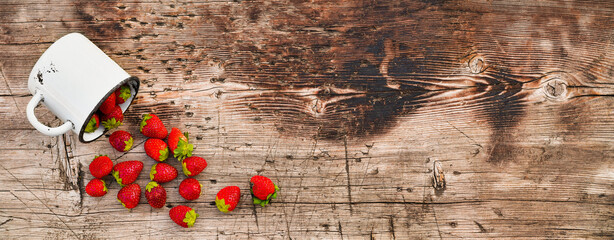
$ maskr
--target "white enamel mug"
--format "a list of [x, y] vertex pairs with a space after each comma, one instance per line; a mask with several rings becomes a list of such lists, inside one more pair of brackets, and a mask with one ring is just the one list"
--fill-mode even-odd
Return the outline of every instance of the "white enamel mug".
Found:
[[[28, 89], [34, 96], [27, 105], [26, 112], [29, 122], [40, 132], [49, 136], [55, 136], [63, 134], [71, 130], [79, 135], [79, 140], [85, 143], [93, 141], [104, 134], [105, 130], [102, 125], [95, 131], [91, 133], [85, 133], [85, 128], [90, 119], [105, 99], [123, 84], [127, 84], [131, 90], [131, 96], [120, 106], [123, 112], [128, 108], [137, 93], [140, 84], [138, 78], [131, 76], [86, 37], [78, 33], [72, 33], [62, 37], [50, 46], [41, 56], [34, 66], [29, 76], [28, 83]], [[49, 127], [38, 121], [34, 113], [35, 107], [41, 102], [64, 123], [60, 127]]]

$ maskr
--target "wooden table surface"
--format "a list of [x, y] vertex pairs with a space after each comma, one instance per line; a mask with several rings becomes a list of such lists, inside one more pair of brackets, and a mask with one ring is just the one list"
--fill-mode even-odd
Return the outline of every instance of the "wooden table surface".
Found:
[[[549, 238], [614, 239], [614, 2], [607, 0], [593, 1], [525, 0], [505, 1], [489, 0], [355, 1], [295, 0], [285, 1], [79, 0], [2, 0], [0, 8], [0, 238], [90, 239], [181, 238], [207, 239], [220, 238], [328, 239]], [[70, 32], [82, 32], [129, 73], [142, 79], [138, 97], [127, 113], [122, 129], [134, 133], [136, 147], [128, 153], [113, 151], [105, 137], [85, 145], [73, 133], [58, 137], [44, 137], [27, 122], [24, 108], [31, 97], [26, 79], [37, 58], [53, 41]], [[146, 165], [137, 182], [144, 187], [153, 161], [143, 151], [144, 136], [138, 133], [139, 117], [145, 113], [157, 113], [168, 128], [175, 127], [190, 132], [196, 155], [206, 158], [210, 166], [197, 177], [205, 189], [199, 200], [187, 202], [179, 196], [177, 186], [184, 176], [164, 185], [168, 193], [168, 207], [153, 210], [143, 197], [136, 209], [126, 210], [115, 200], [119, 187], [114, 181], [105, 197], [92, 199], [83, 190], [92, 177], [87, 168], [95, 155], [107, 154], [116, 162], [141, 159]], [[257, 174], [268, 176], [282, 188], [278, 198], [267, 208], [255, 207], [250, 203], [248, 178]], [[234, 213], [222, 214], [214, 205], [215, 193], [229, 184], [242, 188], [242, 201]], [[201, 215], [192, 229], [182, 229], [168, 218], [169, 207], [183, 204], [193, 207]], [[434, 163], [439, 163], [446, 182], [445, 189], [435, 190], [432, 184]], [[57, 126], [61, 122], [41, 106], [36, 113], [45, 123]], [[168, 162], [180, 169], [179, 162], [171, 158]]]

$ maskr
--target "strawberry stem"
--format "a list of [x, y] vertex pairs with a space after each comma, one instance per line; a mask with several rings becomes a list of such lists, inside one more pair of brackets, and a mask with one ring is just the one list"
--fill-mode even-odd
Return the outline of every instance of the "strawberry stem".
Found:
[[109, 130], [112, 129], [119, 127], [122, 123], [121, 121], [117, 121], [115, 118], [111, 118], [106, 121], [103, 121], [102, 123], [105, 128]]
[[130, 136], [129, 140], [123, 142], [125, 143], [124, 152], [125, 152], [131, 149], [133, 145], [133, 138], [131, 137]]
[[174, 157], [175, 157], [180, 161], [181, 161], [187, 157], [188, 157], [192, 156], [193, 146], [192, 144], [188, 143], [188, 141], [186, 141], [180, 140], [177, 145], [177, 147], [174, 151]]
[[188, 228], [193, 226], [197, 217], [199, 217], [199, 213], [198, 215], [193, 209], [187, 212], [186, 212], [185, 216], [183, 220], [183, 222], [187, 223]]
[[153, 181], [155, 177], [156, 172], [157, 173], [156, 169], [157, 163], [153, 165], [151, 170], [150, 173], [150, 179]]

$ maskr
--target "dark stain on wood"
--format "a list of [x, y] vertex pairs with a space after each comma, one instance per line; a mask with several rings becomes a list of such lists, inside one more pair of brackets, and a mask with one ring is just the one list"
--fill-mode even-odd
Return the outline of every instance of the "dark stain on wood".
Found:
[[[486, 69], [483, 57], [472, 58], [474, 74], [459, 72], [469, 64], [462, 60], [466, 51], [471, 51], [472, 43], [466, 40], [471, 36], [460, 33], [463, 29], [452, 23], [460, 18], [457, 13], [448, 13], [432, 7], [426, 9], [425, 2], [413, 2], [412, 14], [407, 14], [408, 8], [396, 8], [386, 4], [360, 5], [353, 6], [352, 17], [342, 18], [334, 13], [334, 7], [328, 5], [313, 9], [300, 4], [296, 6], [304, 16], [288, 18], [284, 15], [272, 16], [273, 29], [289, 33], [290, 37], [280, 37], [270, 32], [264, 48], [242, 43], [234, 53], [241, 60], [226, 66], [228, 72], [239, 72], [250, 78], [234, 80], [246, 84], [255, 84], [275, 91], [245, 97], [245, 102], [251, 103], [249, 112], [277, 123], [284, 133], [295, 134], [310, 129], [313, 136], [326, 139], [340, 139], [344, 136], [361, 137], [377, 134], [384, 134], [391, 129], [399, 116], [411, 114], [426, 104], [447, 104], [464, 97], [480, 106], [478, 110], [484, 113], [493, 130], [491, 158], [494, 162], [506, 153], [505, 146], [497, 143], [509, 140], [505, 137], [524, 115], [524, 97], [522, 81], [528, 79], [516, 75], [504, 67]], [[446, 83], [445, 75], [463, 79], [456, 82]], [[438, 98], [441, 94], [457, 90], [456, 96]], [[438, 17], [456, 15], [453, 19], [441, 21]], [[353, 26], [346, 29], [335, 28], [335, 22], [340, 25]], [[406, 26], [399, 26], [398, 22], [407, 22]], [[380, 15], [392, 16], [383, 20]], [[437, 1], [427, 4], [442, 4]], [[412, 22], [429, 23], [421, 25]]]
[[[360, 138], [384, 134], [392, 130], [400, 117], [418, 113], [424, 107], [443, 109], [464, 104], [473, 111], [476, 118], [488, 122], [491, 132], [488, 161], [493, 163], [512, 160], [515, 129], [527, 114], [527, 97], [536, 91], [532, 86], [550, 72], [564, 69], [582, 72], [582, 68], [605, 64], [588, 60], [571, 64], [570, 59], [578, 58], [569, 51], [573, 48], [589, 48], [592, 41], [607, 44], [608, 39], [600, 39], [593, 36], [582, 36], [590, 24], [582, 23], [571, 15], [562, 15], [547, 11], [523, 13], [532, 17], [530, 21], [513, 18], [516, 13], [487, 4], [472, 4], [468, 6], [440, 1], [407, 1], [400, 5], [392, 3], [354, 3], [343, 6], [343, 16], [338, 6], [320, 1], [310, 5], [295, 1], [291, 7], [298, 12], [290, 17], [282, 11], [249, 12], [235, 18], [255, 19], [254, 12], [270, 17], [270, 29], [265, 28], [256, 33], [225, 34], [224, 38], [237, 43], [230, 50], [232, 58], [224, 64], [228, 81], [270, 90], [241, 98], [233, 103], [245, 106], [245, 101], [251, 104], [240, 110], [256, 119], [274, 123], [280, 132], [291, 135], [301, 134], [323, 139], [339, 140], [346, 136]], [[242, 26], [228, 21], [229, 17], [221, 17], [213, 22], [222, 31], [227, 32]], [[500, 13], [506, 21], [491, 22], [490, 15], [484, 13]], [[585, 57], [591, 59], [604, 58], [593, 54]], [[596, 81], [594, 77], [586, 77], [587, 81]], [[231, 9], [222, 12], [236, 12]]]
[[125, 20], [129, 16], [134, 15], [137, 13], [128, 11], [124, 8], [119, 7], [119, 1], [110, 1], [94, 2], [86, 1], [82, 2], [80, 1], [74, 4], [74, 14], [82, 20], [78, 23], [83, 24], [84, 34], [90, 38], [95, 39], [101, 39], [118, 38], [124, 36], [126, 27], [130, 26], [123, 25], [121, 20]]

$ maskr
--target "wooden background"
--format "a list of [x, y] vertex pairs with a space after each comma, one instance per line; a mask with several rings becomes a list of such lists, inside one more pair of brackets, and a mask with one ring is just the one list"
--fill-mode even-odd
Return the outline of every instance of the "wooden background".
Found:
[[[614, 42], [614, 2], [609, 0], [591, 1], [526, 0], [506, 1], [480, 0], [355, 1], [297, 0], [282, 1], [58, 0], [1, 0], [0, 15], [0, 238], [90, 239], [179, 238], [371, 239], [506, 238], [567, 238], [614, 239]], [[142, 83], [138, 98], [128, 111], [123, 129], [135, 134], [135, 149], [124, 154], [112, 150], [105, 137], [87, 145], [79, 142], [74, 134], [51, 138], [38, 133], [26, 120], [25, 107], [31, 97], [25, 80], [38, 57], [53, 41], [70, 32], [82, 32]], [[208, 159], [209, 167], [196, 177], [204, 186], [204, 194], [196, 201], [186, 202], [176, 191], [183, 176], [167, 184], [168, 208], [152, 209], [143, 197], [137, 208], [127, 211], [115, 200], [119, 186], [113, 182], [106, 197], [92, 199], [83, 190], [92, 177], [87, 168], [95, 154], [109, 154], [115, 162], [140, 159], [146, 165], [137, 182], [144, 187], [153, 161], [143, 153], [144, 136], [137, 133], [140, 114], [156, 112], [169, 129], [174, 126], [190, 132], [196, 154]], [[257, 173], [268, 176], [282, 188], [278, 198], [267, 208], [253, 207], [249, 202], [249, 178]], [[239, 207], [230, 214], [221, 214], [212, 203], [218, 190], [229, 185], [241, 186], [243, 197]], [[169, 207], [182, 204], [192, 207], [201, 215], [192, 229], [181, 229], [168, 218]], [[446, 182], [446, 189], [434, 190], [432, 182], [434, 161], [440, 162]], [[61, 123], [41, 106], [36, 113], [44, 122], [56, 126]], [[174, 167], [181, 166], [175, 159], [168, 160]]]

